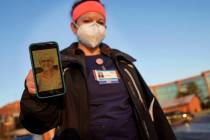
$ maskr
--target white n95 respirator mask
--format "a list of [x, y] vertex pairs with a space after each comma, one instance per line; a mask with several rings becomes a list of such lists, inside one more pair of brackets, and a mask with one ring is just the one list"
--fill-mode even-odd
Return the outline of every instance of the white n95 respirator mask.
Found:
[[99, 24], [95, 22], [90, 22], [92, 23], [86, 23], [79, 26], [77, 31], [77, 35], [78, 39], [80, 42], [88, 47], [93, 48], [97, 47], [102, 41], [105, 37], [105, 33], [106, 29], [105, 26]]

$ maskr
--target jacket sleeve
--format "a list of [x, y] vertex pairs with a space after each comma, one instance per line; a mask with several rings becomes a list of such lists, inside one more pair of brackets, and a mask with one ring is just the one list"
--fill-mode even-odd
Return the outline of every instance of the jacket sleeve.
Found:
[[162, 110], [157, 100], [155, 98], [153, 109], [154, 123], [158, 137], [160, 138], [158, 139], [164, 140], [168, 140], [168, 139], [172, 140], [176, 140], [176, 138], [172, 129], [165, 116], [165, 115]]
[[[153, 120], [153, 121], [157, 135], [160, 140], [175, 140], [177, 139], [174, 133], [172, 128], [169, 123], [160, 105], [157, 99], [153, 96], [151, 91], [147, 92], [150, 94], [147, 100], [148, 100], [148, 102], [149, 112]], [[149, 91], [148, 85], [146, 88], [148, 88]]]
[[146, 98], [147, 107], [148, 107], [150, 115], [153, 121], [157, 135], [160, 140], [176, 140], [176, 137], [170, 125], [167, 120], [165, 115], [159, 103], [152, 93], [148, 86], [138, 71], [138, 77], [140, 78], [141, 84], [144, 89], [142, 90], [146, 91], [147, 95], [145, 96]]
[[59, 112], [58, 101], [52, 100], [41, 100], [36, 97], [32, 97], [28, 92], [28, 90], [29, 89], [25, 88], [20, 103], [20, 115], [19, 117], [20, 121], [24, 128], [25, 128], [29, 131], [36, 134], [42, 134], [53, 128], [54, 128], [58, 125], [59, 121]]

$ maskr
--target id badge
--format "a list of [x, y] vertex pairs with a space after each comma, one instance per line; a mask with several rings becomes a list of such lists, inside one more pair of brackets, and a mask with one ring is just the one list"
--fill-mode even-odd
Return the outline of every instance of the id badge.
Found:
[[99, 82], [99, 84], [108, 84], [119, 83], [119, 75], [117, 71], [115, 70], [93, 70], [95, 80]]

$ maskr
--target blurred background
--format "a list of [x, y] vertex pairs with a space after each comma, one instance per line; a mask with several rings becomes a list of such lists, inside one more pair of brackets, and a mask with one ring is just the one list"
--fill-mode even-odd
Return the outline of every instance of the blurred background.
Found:
[[[206, 139], [210, 132], [209, 116], [210, 98], [210, 6], [210, 1], [206, 0], [153, 0], [149, 1], [135, 0], [130, 1], [122, 0], [101, 0], [105, 5], [107, 12], [107, 32], [104, 42], [114, 48], [122, 50], [137, 59], [135, 63], [137, 67], [163, 108], [178, 138], [182, 140], [187, 139]], [[31, 139], [50, 139], [54, 133], [52, 131], [44, 136], [33, 135], [22, 129], [17, 120], [19, 112], [19, 102], [24, 86], [24, 81], [27, 74], [31, 67], [28, 46], [32, 43], [38, 42], [53, 41], [58, 42], [61, 50], [67, 47], [73, 42], [78, 41], [70, 29], [71, 18], [70, 17], [70, 10], [74, 0], [64, 0], [60, 1], [56, 0], [32, 0], [34, 1], [22, 0], [17, 1], [11, 0], [0, 0], [0, 62], [1, 66], [0, 71], [0, 140], [12, 139], [16, 139], [20, 136], [31, 137]], [[204, 134], [204, 138], [200, 137]]]

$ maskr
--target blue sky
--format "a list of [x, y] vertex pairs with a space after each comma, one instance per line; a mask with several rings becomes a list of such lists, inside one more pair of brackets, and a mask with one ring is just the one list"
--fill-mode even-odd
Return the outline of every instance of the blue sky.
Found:
[[[148, 84], [155, 84], [168, 82], [187, 77], [195, 74], [199, 74], [203, 71], [210, 70], [210, 0], [153, 0], [149, 1], [137, 0], [102, 0], [106, 7], [107, 11], [107, 35], [104, 41], [112, 47], [119, 49], [128, 53], [137, 59], [136, 65]], [[0, 73], [0, 106], [12, 101], [20, 99], [24, 86], [23, 87], [24, 80], [31, 66], [28, 50], [29, 44], [36, 42], [51, 41], [55, 41], [59, 43], [61, 49], [65, 48], [72, 42], [76, 40], [69, 27], [70, 21], [69, 11], [73, 2], [72, 0], [21, 0], [17, 1], [11, 0], [1, 0], [0, 9], [0, 62], [1, 66]]]

